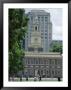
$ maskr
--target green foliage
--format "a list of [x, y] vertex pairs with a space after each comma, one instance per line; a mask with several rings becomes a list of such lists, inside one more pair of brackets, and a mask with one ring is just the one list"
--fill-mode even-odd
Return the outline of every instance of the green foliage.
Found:
[[9, 9], [9, 46], [11, 50], [12, 46], [17, 39], [21, 40], [22, 38], [22, 34], [24, 38], [25, 34], [26, 30], [24, 30], [28, 27], [26, 27], [28, 19], [24, 12], [24, 9]]
[[55, 43], [52, 45], [52, 47], [50, 51], [53, 52], [58, 52], [62, 53], [62, 45]]
[[9, 75], [11, 76], [12, 74], [12, 76], [18, 72], [22, 70], [23, 70], [23, 63], [22, 59], [24, 56], [24, 49], [21, 48], [21, 44], [20, 41], [23, 40], [24, 36], [25, 38], [25, 34], [27, 30], [27, 25], [28, 19], [26, 15], [25, 16], [25, 12], [24, 9], [9, 9]]

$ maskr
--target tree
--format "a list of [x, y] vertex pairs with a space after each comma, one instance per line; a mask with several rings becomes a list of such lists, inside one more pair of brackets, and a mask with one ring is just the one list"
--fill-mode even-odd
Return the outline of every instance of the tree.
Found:
[[23, 9], [9, 9], [9, 76], [13, 76], [12, 77], [20, 71], [23, 70], [23, 64], [22, 59], [24, 56], [24, 51], [21, 47], [21, 45], [20, 41], [23, 40], [24, 36], [25, 37], [26, 30], [27, 32], [27, 27], [28, 19], [25, 13], [25, 10]]
[[62, 55], [62, 45], [56, 43], [55, 42], [52, 46], [50, 51], [53, 52], [60, 52]]

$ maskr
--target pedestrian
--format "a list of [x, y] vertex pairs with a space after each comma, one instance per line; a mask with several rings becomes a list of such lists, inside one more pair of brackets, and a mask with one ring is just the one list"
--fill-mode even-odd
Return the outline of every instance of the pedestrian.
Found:
[[58, 81], [61, 81], [60, 77], [58, 77]]

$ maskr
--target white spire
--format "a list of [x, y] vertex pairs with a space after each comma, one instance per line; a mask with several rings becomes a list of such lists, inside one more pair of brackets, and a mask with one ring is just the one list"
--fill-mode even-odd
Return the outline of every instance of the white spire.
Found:
[[38, 24], [38, 17], [36, 15], [33, 22], [34, 24]]

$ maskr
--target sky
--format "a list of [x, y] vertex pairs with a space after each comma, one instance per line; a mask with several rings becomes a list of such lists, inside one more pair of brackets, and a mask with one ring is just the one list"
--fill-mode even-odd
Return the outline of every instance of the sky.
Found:
[[[50, 13], [51, 18], [50, 19], [52, 23], [52, 39], [55, 40], [63, 40], [63, 36], [62, 33], [63, 35], [62, 26], [62, 8], [47, 8], [49, 9], [43, 8], [44, 9], [38, 8], [38, 10], [45, 10], [45, 11]], [[33, 9], [31, 8], [25, 8], [25, 13], [27, 13], [31, 11], [32, 10], [34, 10], [34, 7]]]

